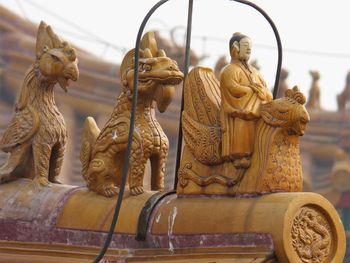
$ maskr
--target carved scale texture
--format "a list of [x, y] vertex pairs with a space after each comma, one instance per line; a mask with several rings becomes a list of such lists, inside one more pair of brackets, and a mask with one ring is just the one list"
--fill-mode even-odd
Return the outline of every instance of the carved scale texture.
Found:
[[[272, 143], [267, 152], [265, 152], [267, 164], [260, 184], [261, 188], [259, 190], [262, 192], [272, 192], [279, 191], [298, 192], [302, 190], [302, 171], [299, 148], [299, 140], [298, 136], [288, 136], [279, 128], [272, 136]], [[275, 130], [277, 128], [271, 128]], [[264, 147], [260, 148], [264, 150]]]
[[[130, 111], [131, 105], [129, 100], [125, 92], [122, 92], [119, 96], [115, 107], [111, 115], [103, 129], [101, 131], [99, 135], [93, 148], [93, 152], [91, 160], [96, 154], [101, 152], [102, 153], [106, 151], [111, 145], [115, 144], [115, 141], [111, 139], [114, 136], [125, 136], [128, 132], [130, 123], [129, 118], [130, 120]], [[125, 142], [123, 143], [127, 142], [127, 137]]]
[[[106, 185], [108, 181], [115, 182], [120, 180], [121, 170], [124, 153], [126, 149], [130, 124], [130, 116], [131, 102], [126, 93], [122, 92], [118, 99], [115, 107], [109, 119], [97, 138], [96, 142], [93, 146], [92, 154], [90, 158], [87, 157], [87, 152], [91, 149], [91, 145], [85, 145], [81, 157], [85, 160], [90, 160], [90, 169], [86, 169], [84, 177], [91, 189], [97, 192]], [[156, 189], [162, 189], [164, 186], [164, 176], [165, 164], [169, 146], [168, 138], [155, 118], [154, 108], [147, 104], [142, 98], [142, 94], [140, 94], [136, 110], [135, 129], [133, 137], [133, 142], [130, 160], [129, 182], [130, 186], [142, 186], [144, 173], [147, 160], [155, 154], [159, 156], [159, 167], [154, 167], [154, 170], [159, 170], [155, 180]], [[98, 193], [105, 195], [104, 189]]]

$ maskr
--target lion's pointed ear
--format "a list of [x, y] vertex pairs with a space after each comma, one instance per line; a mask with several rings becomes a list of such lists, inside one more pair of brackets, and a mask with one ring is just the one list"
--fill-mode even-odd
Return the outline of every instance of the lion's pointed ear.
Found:
[[45, 51], [45, 50], [53, 48], [53, 44], [51, 38], [48, 33], [47, 30], [48, 25], [44, 22], [42, 20], [39, 26], [37, 34], [36, 49], [36, 55], [37, 59], [39, 59]]
[[63, 42], [58, 35], [55, 34], [51, 27], [52, 26], [47, 26], [46, 30], [51, 39], [53, 46], [53, 48], [58, 48], [62, 47], [63, 43]]

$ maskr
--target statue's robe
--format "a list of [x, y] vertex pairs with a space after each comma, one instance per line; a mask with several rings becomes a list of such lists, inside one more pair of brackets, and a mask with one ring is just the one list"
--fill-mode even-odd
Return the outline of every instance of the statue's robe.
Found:
[[[267, 88], [265, 82], [257, 69], [242, 62], [237, 60], [226, 66], [223, 70], [220, 76], [221, 104], [220, 114], [221, 118], [222, 138], [222, 156], [224, 160], [231, 161], [251, 156], [253, 151], [255, 126], [256, 121], [259, 117], [259, 104], [272, 100], [272, 94]], [[253, 84], [261, 84], [260, 88], [255, 85], [254, 89]]]

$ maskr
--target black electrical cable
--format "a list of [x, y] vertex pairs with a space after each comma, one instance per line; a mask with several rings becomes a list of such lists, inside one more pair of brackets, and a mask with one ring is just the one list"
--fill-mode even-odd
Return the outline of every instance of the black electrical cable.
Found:
[[93, 262], [98, 263], [103, 257], [108, 249], [113, 236], [114, 231], [118, 218], [122, 202], [129, 166], [129, 159], [131, 151], [133, 134], [134, 132], [135, 118], [137, 98], [138, 92], [137, 88], [138, 84], [138, 75], [139, 53], [140, 43], [144, 28], [145, 28], [146, 24], [153, 13], [162, 5], [169, 0], [161, 0], [156, 4], [152, 7], [143, 20], [138, 32], [135, 48], [134, 65], [133, 93], [132, 100], [132, 104], [130, 120], [130, 124], [128, 142], [127, 149], [125, 155], [125, 161], [122, 172], [122, 177], [117, 202], [109, 231], [103, 247], [98, 255]]
[[265, 11], [255, 4], [245, 0], [230, 0], [233, 1], [238, 2], [252, 7], [262, 14], [269, 23], [272, 28], [276, 38], [278, 50], [278, 60], [276, 74], [274, 87], [273, 92], [273, 98], [276, 99], [278, 90], [278, 87], [280, 76], [282, 64], [282, 46], [280, 37], [277, 29], [274, 23], [270, 17], [269, 17]]

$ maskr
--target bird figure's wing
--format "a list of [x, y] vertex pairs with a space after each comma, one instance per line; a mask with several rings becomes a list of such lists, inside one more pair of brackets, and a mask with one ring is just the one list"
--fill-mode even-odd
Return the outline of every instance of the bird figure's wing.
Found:
[[188, 149], [199, 162], [211, 165], [220, 163], [221, 159], [220, 154], [221, 137], [220, 112], [220, 107], [221, 97], [220, 93], [219, 82], [216, 78], [212, 70], [208, 68], [196, 67], [188, 75], [185, 82], [184, 93], [184, 110], [182, 114], [182, 122], [185, 142]]
[[15, 147], [24, 143], [29, 140], [35, 135], [38, 130], [40, 121], [38, 115], [32, 107], [27, 106], [22, 109], [16, 111], [15, 115], [8, 126], [3, 135], [0, 142], [0, 149], [5, 152], [9, 152]]

